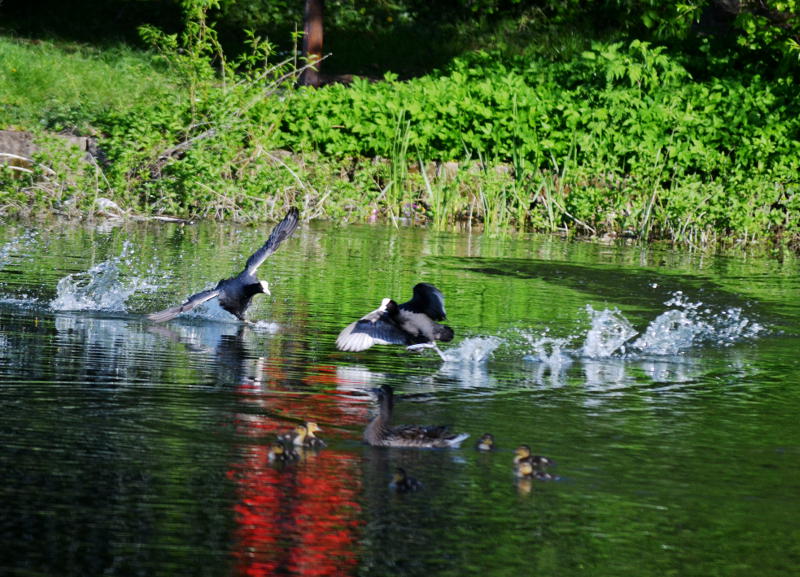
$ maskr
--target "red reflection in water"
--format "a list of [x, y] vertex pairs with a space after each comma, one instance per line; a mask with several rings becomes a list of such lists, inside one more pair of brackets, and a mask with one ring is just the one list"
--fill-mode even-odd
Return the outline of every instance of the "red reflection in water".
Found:
[[[357, 543], [361, 524], [361, 507], [357, 500], [361, 490], [360, 467], [352, 454], [327, 448], [317, 453], [306, 452], [299, 462], [274, 465], [269, 462], [269, 443], [277, 432], [289, 431], [292, 420], [317, 420], [330, 440], [331, 425], [363, 423], [366, 419], [366, 404], [350, 401], [332, 391], [317, 394], [293, 393], [282, 388], [285, 377], [274, 365], [267, 365], [260, 383], [245, 382], [237, 389], [243, 402], [258, 407], [263, 414], [239, 414], [235, 420], [236, 431], [241, 435], [259, 439], [259, 443], [243, 447], [241, 460], [229, 470], [229, 476], [236, 485], [239, 499], [235, 509], [237, 525], [234, 551], [236, 574], [252, 576], [292, 575], [315, 576], [342, 576], [351, 574], [358, 565]], [[316, 392], [320, 385], [336, 385], [335, 368], [314, 366], [305, 380]], [[287, 416], [286, 422], [275, 415]]]

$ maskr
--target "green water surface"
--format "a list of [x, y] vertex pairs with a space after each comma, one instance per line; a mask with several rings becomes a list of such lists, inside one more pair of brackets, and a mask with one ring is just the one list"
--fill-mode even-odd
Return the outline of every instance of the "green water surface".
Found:
[[[155, 326], [142, 315], [171, 305], [237, 271], [272, 228], [152, 223], [94, 227], [3, 225], [0, 234], [0, 575], [183, 575], [556, 576], [783, 576], [796, 574], [800, 563], [800, 271], [797, 260], [691, 254], [634, 246], [590, 244], [547, 238], [495, 238], [474, 234], [362, 226], [303, 225], [259, 270], [270, 283], [273, 296], [256, 296], [248, 327], [207, 312]], [[420, 280], [441, 288], [456, 339], [444, 347], [456, 360], [444, 363], [433, 353], [412, 354], [399, 347], [377, 347], [359, 354], [337, 352], [333, 344], [339, 331], [389, 296], [403, 302]], [[665, 311], [692, 309], [695, 323], [710, 325], [702, 336], [667, 355], [635, 350], [589, 358], [580, 353], [592, 327], [587, 304], [595, 311], [614, 311], [641, 334]], [[377, 449], [361, 444], [361, 434], [376, 405], [371, 389], [386, 383], [396, 388], [395, 422], [449, 425], [472, 436], [459, 450]], [[271, 439], [306, 419], [319, 422], [328, 447], [288, 466], [275, 466], [266, 458]], [[517, 482], [512, 472], [512, 450], [522, 442], [556, 461], [554, 481]], [[57, 284], [72, 274], [74, 291], [99, 280], [99, 289], [75, 307], [64, 306]], [[387, 485], [398, 464], [424, 484], [415, 493], [395, 494]], [[494, 433], [499, 449], [487, 455], [475, 451], [474, 442], [485, 431]], [[545, 360], [540, 351], [545, 338], [559, 353]], [[497, 347], [481, 362], [482, 347]]]

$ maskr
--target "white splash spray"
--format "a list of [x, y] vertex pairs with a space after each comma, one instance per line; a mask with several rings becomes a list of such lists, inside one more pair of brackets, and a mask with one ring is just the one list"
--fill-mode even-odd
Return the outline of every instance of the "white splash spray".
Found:
[[125, 273], [125, 269], [132, 263], [134, 251], [131, 242], [125, 242], [120, 255], [99, 263], [85, 272], [71, 274], [59, 280], [57, 287], [57, 297], [50, 302], [51, 309], [58, 311], [74, 311], [85, 310], [119, 312], [125, 312], [127, 299], [137, 292], [151, 292], [158, 287], [149, 280]]
[[0, 266], [4, 266], [10, 261], [12, 256], [19, 252], [22, 249], [34, 243], [37, 236], [37, 231], [29, 230], [24, 233], [7, 241], [3, 246], [0, 246]]
[[582, 335], [559, 339], [549, 337], [546, 332], [541, 335], [522, 334], [529, 352], [525, 359], [556, 367], [572, 358], [599, 359], [620, 358], [631, 359], [678, 355], [692, 348], [705, 345], [726, 346], [754, 338], [765, 332], [766, 328], [759, 323], [746, 317], [742, 309], [735, 307], [717, 310], [700, 302], [692, 302], [681, 292], [676, 292], [664, 304], [668, 308], [649, 323], [640, 335], [618, 309], [595, 310], [590, 306], [585, 307], [589, 317], [590, 328]]
[[736, 342], [754, 338], [766, 330], [764, 326], [745, 317], [741, 308], [732, 307], [721, 311], [716, 311], [700, 302], [690, 302], [680, 290], [663, 304], [673, 308], [662, 313], [648, 325], [643, 335], [631, 344], [631, 349], [643, 355], [674, 355], [698, 345], [708, 344], [720, 346], [729, 346]]
[[618, 352], [624, 353], [626, 342], [638, 334], [628, 320], [623, 317], [618, 309], [605, 309], [601, 311], [596, 311], [588, 304], [586, 309], [590, 317], [591, 327], [586, 335], [581, 351], [583, 356], [591, 358], [606, 358]]
[[497, 347], [504, 342], [501, 338], [493, 336], [488, 337], [474, 337], [468, 338], [461, 342], [457, 347], [443, 351], [446, 362], [459, 363], [482, 363], [486, 362]]

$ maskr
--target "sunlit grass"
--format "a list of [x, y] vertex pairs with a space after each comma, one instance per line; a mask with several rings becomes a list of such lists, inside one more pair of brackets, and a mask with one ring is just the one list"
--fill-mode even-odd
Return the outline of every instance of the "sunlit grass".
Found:
[[84, 128], [98, 115], [110, 111], [122, 113], [142, 103], [175, 97], [176, 91], [164, 69], [152, 55], [123, 46], [99, 49], [77, 44], [59, 44], [43, 41], [29, 41], [0, 37], [0, 124], [7, 126], [37, 126], [53, 130]]

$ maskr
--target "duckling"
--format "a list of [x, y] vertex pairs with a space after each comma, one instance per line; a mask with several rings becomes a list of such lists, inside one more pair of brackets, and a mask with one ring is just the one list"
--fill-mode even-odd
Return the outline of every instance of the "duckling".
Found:
[[532, 455], [530, 447], [524, 444], [519, 446], [515, 449], [514, 464], [517, 465], [525, 461], [530, 462], [532, 466], [540, 469], [555, 464], [552, 460], [547, 457], [535, 455]]
[[515, 476], [520, 479], [552, 480], [556, 477], [544, 471], [537, 470], [529, 460], [524, 460], [515, 465]]
[[481, 437], [476, 445], [476, 449], [480, 451], [491, 451], [495, 449], [495, 445], [494, 436], [490, 433], [484, 433]]
[[339, 350], [355, 352], [363, 351], [377, 344], [385, 345], [392, 344], [404, 345], [411, 351], [432, 347], [446, 361], [444, 355], [438, 347], [435, 341], [450, 342], [455, 335], [451, 327], [435, 322], [446, 319], [443, 294], [431, 283], [419, 283], [413, 287], [413, 298], [399, 305], [392, 299], [384, 298], [380, 307], [347, 326], [337, 337], [336, 345]]
[[279, 439], [270, 444], [269, 459], [270, 463], [284, 463], [296, 460], [300, 457], [290, 446], [289, 448]]
[[248, 258], [243, 271], [236, 276], [225, 279], [219, 281], [215, 288], [203, 291], [188, 297], [186, 301], [180, 305], [147, 315], [147, 319], [159, 323], [169, 321], [184, 312], [189, 311], [203, 303], [217, 297], [220, 306], [241, 321], [246, 322], [244, 315], [249, 306], [254, 295], [261, 293], [271, 295], [267, 281], [260, 281], [256, 275], [258, 267], [277, 249], [280, 244], [292, 234], [298, 225], [299, 212], [296, 208], [292, 207], [282, 221], [275, 226], [264, 245]]
[[295, 435], [293, 439], [293, 443], [295, 446], [314, 449], [320, 449], [326, 446], [326, 443], [321, 439], [315, 436], [315, 432], [323, 432], [316, 422], [308, 422], [304, 425], [297, 425], [295, 428]]
[[424, 448], [457, 448], [469, 435], [465, 433], [459, 434], [452, 433], [447, 426], [400, 425], [394, 426], [390, 425], [393, 407], [393, 388], [388, 385], [383, 385], [376, 391], [379, 403], [379, 413], [366, 427], [363, 438], [366, 443], [373, 446], [411, 447]]
[[396, 467], [392, 480], [389, 485], [390, 488], [399, 493], [411, 492], [422, 488], [422, 483], [416, 479], [407, 475], [405, 470], [401, 467]]

